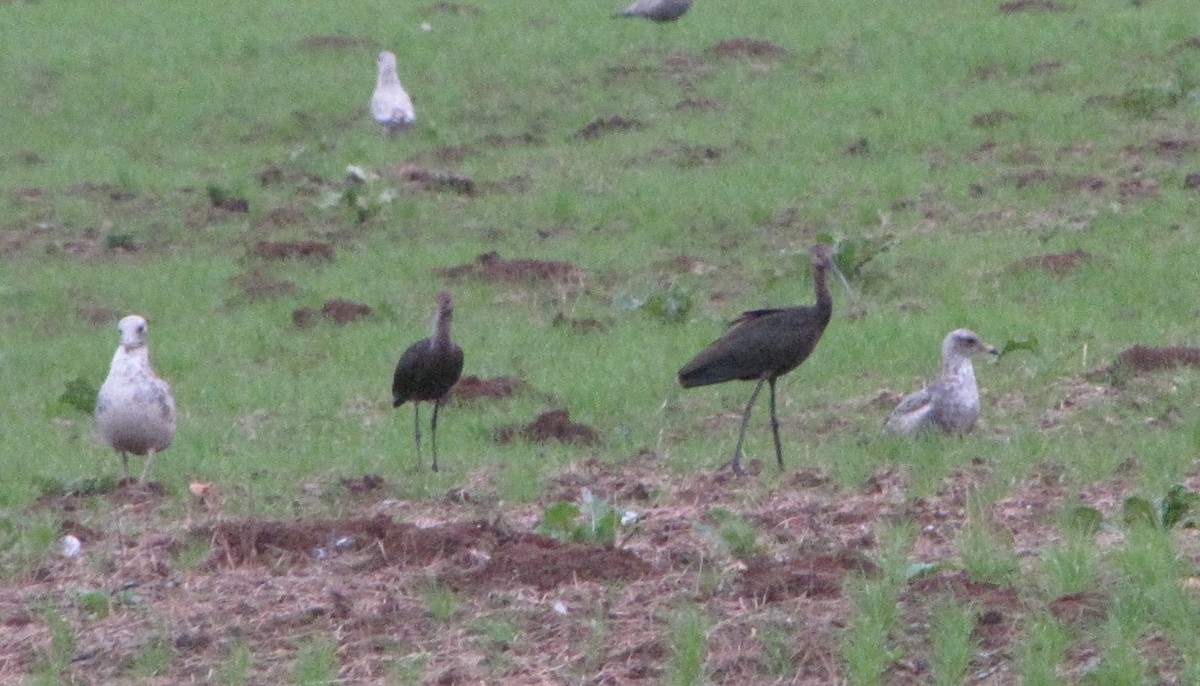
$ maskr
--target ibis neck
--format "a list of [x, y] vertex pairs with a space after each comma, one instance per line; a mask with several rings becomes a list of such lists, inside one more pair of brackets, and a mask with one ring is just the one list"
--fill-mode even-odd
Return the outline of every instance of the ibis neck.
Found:
[[439, 312], [435, 320], [432, 338], [433, 347], [440, 349], [449, 348], [451, 344], [450, 338], [451, 332], [451, 316], [445, 312]]
[[817, 307], [828, 312], [832, 312], [832, 300], [830, 292], [827, 285], [827, 269], [820, 267], [814, 269], [814, 281], [816, 301]]

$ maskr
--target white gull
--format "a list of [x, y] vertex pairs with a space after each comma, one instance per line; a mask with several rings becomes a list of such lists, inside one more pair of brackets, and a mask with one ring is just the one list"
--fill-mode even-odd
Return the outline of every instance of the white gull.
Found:
[[99, 391], [95, 414], [95, 424], [99, 435], [121, 455], [126, 475], [129, 474], [128, 453], [145, 456], [144, 467], [139, 481], [144, 481], [152, 465], [156, 454], [168, 448], [172, 444], [176, 428], [175, 404], [168, 383], [156, 376], [150, 364], [147, 342], [147, 322], [142, 316], [130, 315], [119, 321], [120, 343], [113, 357], [109, 373]]
[[379, 53], [377, 60], [378, 70], [376, 87], [371, 99], [370, 106], [374, 119], [386, 128], [390, 135], [415, 123], [415, 113], [410, 96], [403, 88], [398, 78], [396, 57], [392, 52], [384, 51]]

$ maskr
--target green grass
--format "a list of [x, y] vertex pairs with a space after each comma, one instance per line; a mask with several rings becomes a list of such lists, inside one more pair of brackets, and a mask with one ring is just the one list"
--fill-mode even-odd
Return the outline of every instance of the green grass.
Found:
[[[730, 457], [748, 384], [681, 390], [673, 373], [742, 310], [812, 301], [807, 249], [819, 235], [889, 242], [853, 279], [854, 300], [835, 287], [835, 317], [810, 360], [778, 384], [786, 469], [813, 466], [850, 491], [892, 468], [905, 475], [907, 501], [932, 496], [971, 465], [987, 471], [985, 490], [967, 499], [955, 560], [977, 581], [1013, 586], [1030, 574], [1023, 598], [1033, 606], [1073, 591], [1107, 593], [1112, 611], [1096, 637], [1041, 616], [1026, 629], [1017, 663], [1025, 683], [1056, 683], [1056, 668], [1077, 641], [1107, 646], [1087, 681], [1130, 684], [1154, 678], [1140, 651], [1149, 626], [1176, 649], [1184, 676], [1200, 674], [1192, 599], [1178, 589], [1186, 554], [1172, 532], [1131, 531], [1102, 551], [1090, 530], [1020, 551], [991, 510], [1023, 482], [1050, 473], [1064, 492], [1084, 494], [1117, 480], [1152, 500], [1193, 476], [1200, 443], [1200, 369], [1184, 368], [1107, 383], [1083, 377], [1132, 345], [1195, 345], [1200, 206], [1186, 179], [1200, 170], [1195, 124], [1200, 108], [1200, 4], [1101, 1], [1060, 12], [1001, 13], [993, 0], [919, 6], [765, 0], [749, 12], [726, 12], [704, 0], [673, 26], [607, 21], [597, 3], [544, 5], [496, 0], [463, 15], [437, 11], [438, 3], [298, 7], [285, 3], [137, 6], [57, 1], [0, 5], [0, 141], [11, 141], [0, 154], [0, 416], [0, 578], [26, 580], [54, 562], [62, 520], [37, 499], [120, 475], [119, 459], [91, 435], [91, 414], [60, 398], [72, 387], [100, 386], [116, 343], [115, 319], [132, 311], [150, 318], [152, 361], [176, 393], [180, 432], [152, 473], [167, 489], [164, 517], [191, 522], [190, 482], [215, 482], [225, 516], [334, 516], [347, 506], [335, 498], [305, 498], [302, 483], [330, 487], [343, 477], [382, 474], [394, 499], [432, 501], [483, 473], [485, 497], [506, 504], [541, 501], [554, 474], [591, 458], [612, 464], [651, 453], [674, 476], [714, 469]], [[435, 293], [446, 287], [456, 296], [455, 340], [466, 350], [466, 374], [521, 377], [536, 391], [510, 400], [448, 406], [439, 416], [440, 474], [414, 467], [411, 409], [389, 406], [390, 373], [401, 350], [428, 332]], [[936, 373], [940, 338], [966, 325], [994, 344], [1037, 337], [1039, 347], [976, 366], [985, 409], [979, 430], [965, 439], [885, 440], [879, 391], [908, 392]], [[855, 683], [883, 682], [911, 533], [888, 544], [886, 578], [858, 581], [840, 658]], [[444, 281], [431, 270], [470, 262], [489, 249], [508, 257], [572, 261], [588, 273], [581, 288]], [[400, 53], [400, 76], [417, 101], [417, 127], [387, 140], [366, 114], [376, 51]], [[561, 406], [602, 435], [596, 446], [497, 444], [496, 430]], [[684, 612], [671, 621], [672, 683], [705, 681], [705, 615]], [[471, 177], [483, 191], [471, 198], [409, 190], [386, 173], [404, 161]], [[953, 683], [971, 646], [962, 614], [936, 615], [937, 681]], [[292, 311], [339, 297], [369, 304], [373, 316], [345, 327], [293, 328]], [[335, 246], [333, 262], [261, 262], [246, 253], [257, 240], [324, 240]], [[56, 608], [43, 615], [53, 637], [38, 662], [36, 680], [53, 684], [69, 666], [71, 621]], [[762, 492], [792, 488], [775, 473], [765, 402], [747, 429], [746, 459], [763, 461]], [[364, 192], [374, 211], [363, 223], [335, 197], [350, 164], [381, 175]], [[770, 533], [733, 511], [716, 532], [734, 554], [755, 554]], [[97, 503], [72, 513], [80, 522], [124, 535], [139, 530], [138, 515]], [[310, 645], [292, 675], [297, 684], [337, 678], [334, 648]], [[769, 41], [789, 51], [780, 58], [719, 58], [711, 47], [737, 36]], [[173, 669], [168, 636], [135, 655], [130, 673], [145, 677]], [[460, 621], [463, 605], [451, 590], [433, 586], [420, 595], [436, 623]], [[1063, 275], [1018, 265], [1025, 257], [1082, 250], [1094, 257]], [[296, 284], [290, 295], [251, 300], [237, 283], [247, 273]], [[237, 646], [219, 678], [226, 683], [254, 682], [258, 655]], [[581, 140], [574, 133], [611, 115], [639, 121], [644, 127]], [[686, 293], [691, 307], [678, 319], [627, 302]], [[248, 214], [210, 215], [208, 187], [248, 200]], [[596, 334], [553, 325], [556, 314], [605, 323]], [[792, 657], [766, 636], [771, 669], [783, 676]], [[423, 664], [396, 663], [400, 680], [420, 681]], [[208, 548], [197, 543], [177, 563], [197, 567]], [[273, 230], [269, 218], [288, 209], [296, 220]], [[285, 181], [261, 184], [266, 168], [278, 168]], [[858, 139], [869, 141], [866, 155], [846, 152]], [[488, 641], [508, 625], [483, 626]]]

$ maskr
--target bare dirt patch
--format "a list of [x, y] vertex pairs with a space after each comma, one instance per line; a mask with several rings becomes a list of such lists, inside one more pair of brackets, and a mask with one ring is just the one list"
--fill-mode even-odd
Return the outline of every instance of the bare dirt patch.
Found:
[[578, 333], [583, 334], [602, 333], [608, 330], [609, 325], [602, 321], [594, 318], [575, 318], [569, 317], [562, 312], [558, 312], [551, 322], [551, 326], [566, 326]]
[[763, 59], [783, 59], [790, 55], [789, 51], [768, 41], [744, 38], [735, 38], [721, 41], [712, 47], [711, 51], [719, 57], [729, 59], [734, 59], [748, 57]]
[[450, 398], [458, 402], [469, 402], [482, 399], [503, 399], [512, 397], [529, 391], [530, 387], [528, 383], [518, 378], [507, 376], [496, 377], [491, 379], [482, 379], [474, 375], [461, 378], [449, 391]]
[[517, 283], [548, 282], [561, 285], [576, 285], [581, 284], [585, 276], [584, 270], [568, 262], [530, 259], [505, 259], [494, 251], [479, 255], [474, 263], [434, 270], [438, 276], [449, 279], [457, 279], [471, 277], [490, 282], [507, 283]]
[[232, 277], [232, 281], [238, 288], [243, 298], [249, 301], [258, 301], [274, 299], [295, 294], [298, 290], [297, 285], [291, 281], [275, 279], [257, 270], [252, 269]]
[[333, 246], [327, 243], [312, 241], [285, 242], [259, 241], [248, 250], [250, 256], [266, 260], [308, 259], [316, 261], [331, 261], [334, 256]]
[[618, 115], [605, 118], [597, 118], [572, 134], [569, 138], [576, 139], [591, 140], [610, 133], [644, 129], [645, 125], [640, 121], [623, 117]]
[[338, 326], [342, 326], [372, 315], [372, 309], [364, 304], [342, 299], [334, 299], [325, 302], [319, 310], [312, 308], [300, 308], [293, 311], [293, 325], [299, 329], [305, 329], [313, 327], [322, 319], [327, 320]]
[[1016, 1], [1002, 3], [999, 8], [1001, 13], [1010, 14], [1026, 12], [1060, 12], [1069, 9], [1066, 5], [1050, 0], [1014, 0]]
[[1042, 270], [1058, 276], [1064, 275], [1078, 268], [1083, 264], [1092, 260], [1093, 256], [1089, 253], [1080, 249], [1071, 252], [1050, 254], [1027, 257], [1013, 265], [1018, 268], [1030, 268]]
[[995, 128], [1007, 122], [1017, 119], [1019, 116], [1012, 112], [998, 109], [974, 115], [971, 120], [971, 126], [978, 128]]
[[410, 190], [420, 192], [446, 192], [466, 196], [475, 196], [478, 190], [477, 185], [472, 178], [445, 171], [430, 170], [414, 163], [406, 163], [381, 170], [381, 176], [401, 183]]
[[255, 228], [264, 231], [278, 230], [305, 223], [308, 219], [306, 210], [299, 206], [290, 205], [276, 208], [264, 213], [255, 220]]
[[572, 422], [567, 409], [559, 409], [543, 413], [530, 423], [523, 425], [513, 425], [502, 427], [496, 432], [496, 441], [501, 444], [506, 444], [519, 437], [528, 442], [535, 443], [554, 441], [570, 444], [590, 445], [599, 443], [600, 439], [598, 432], [586, 425]]
[[[667, 671], [674, 647], [670, 622], [682, 606], [698, 608], [709, 623], [705, 674], [715, 684], [777, 683], [781, 658], [788, 666], [786, 682], [806, 686], [845, 682], [847, 666], [838, 651], [854, 606], [845, 582], [854, 577], [876, 578], [875, 532], [903, 517], [916, 522], [915, 560], [950, 561], [943, 572], [906, 584], [901, 595], [897, 659], [888, 667], [888, 683], [926, 683], [928, 667], [917, 656], [929, 650], [931, 610], [948, 602], [975, 607], [973, 674], [989, 674], [981, 683], [1016, 684], [1010, 664], [1029, 619], [1046, 608], [1037, 591], [978, 582], [957, 569], [954, 542], [964, 524], [967, 496], [993, 478], [982, 464], [948, 476], [940, 491], [913, 502], [902, 468], [875, 474], [862, 489], [840, 489], [818, 468], [799, 469], [777, 488], [713, 473], [686, 475], [665, 472], [653, 453], [644, 452], [615, 464], [594, 460], [573, 463], [549, 481], [545, 503], [499, 507], [487, 491], [494, 467], [467, 476], [455, 494], [482, 489], [481, 497], [449, 497], [413, 502], [395, 498], [394, 486], [375, 474], [339, 478], [321, 497], [340, 516], [306, 516], [301, 501], [295, 519], [229, 517], [217, 509], [192, 509], [183, 517], [162, 489], [131, 484], [46, 497], [37, 510], [61, 516], [60, 533], [83, 541], [80, 557], [51, 556], [0, 594], [0, 681], [16, 683], [44, 663], [54, 644], [48, 611], [75, 632], [62, 677], [74, 683], [125, 683], [135, 679], [134, 666], [148, 645], [169, 645], [171, 656], [160, 677], [182, 682], [212, 681], [212, 670], [241, 649], [253, 653], [250, 682], [287, 683], [311, 643], [335, 646], [337, 678], [346, 683], [391, 684], [399, 668], [422, 683], [486, 683], [507, 686], [560, 682], [585, 674], [590, 683], [622, 685], [657, 683]], [[532, 534], [547, 501], [578, 498], [584, 488], [640, 515], [641, 529], [612, 548], [555, 542]], [[1116, 488], [1075, 492], [1039, 474], [994, 506], [995, 525], [1011, 530], [1019, 550], [1053, 536], [1045, 514], [1081, 500], [1114, 517], [1126, 492]], [[703, 525], [715, 507], [738, 513], [754, 526], [758, 556], [738, 560]], [[1102, 595], [1058, 597], [1047, 610], [1070, 628], [1102, 623], [1108, 607]], [[1088, 663], [1089, 654], [1066, 658], [1067, 669]], [[147, 616], [169, 617], [171, 622], [146, 622]], [[103, 602], [105, 613], [87, 609]]]
[[790, 598], [803, 597], [840, 596], [846, 576], [854, 573], [873, 574], [878, 572], [877, 566], [858, 551], [843, 551], [835, 555], [823, 555], [794, 559], [779, 560], [763, 557], [754, 557], [747, 561], [741, 580], [741, 595], [763, 602], [776, 602]]
[[424, 527], [394, 522], [385, 515], [369, 519], [344, 519], [297, 522], [246, 520], [221, 523], [212, 528], [195, 531], [193, 535], [212, 542], [215, 551], [207, 564], [212, 567], [233, 567], [249, 564], [265, 564], [277, 570], [283, 565], [305, 565], [339, 556], [351, 557], [350, 566], [360, 569], [387, 567], [425, 567], [447, 586], [459, 590], [530, 586], [545, 590], [582, 581], [631, 581], [649, 573], [651, 566], [627, 550], [559, 542], [533, 534], [513, 532], [493, 522], [480, 520]]
[[367, 43], [364, 39], [338, 35], [316, 35], [303, 38], [297, 42], [301, 49], [317, 51], [324, 50], [351, 50], [364, 47]]
[[1091, 376], [1118, 380], [1132, 374], [1145, 374], [1185, 366], [1200, 366], [1200, 348], [1186, 347], [1164, 347], [1158, 348], [1136, 345], [1120, 353], [1112, 365], [1096, 371]]
[[723, 159], [727, 155], [727, 150], [719, 147], [687, 144], [681, 144], [671, 147], [662, 147], [656, 148], [641, 156], [628, 161], [627, 165], [632, 166], [667, 161], [677, 168], [688, 169], [715, 164]]

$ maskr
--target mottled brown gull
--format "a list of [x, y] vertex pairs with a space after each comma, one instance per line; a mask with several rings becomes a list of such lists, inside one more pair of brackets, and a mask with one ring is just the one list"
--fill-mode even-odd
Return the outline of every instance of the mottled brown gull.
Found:
[[999, 354], [995, 348], [983, 342], [977, 334], [967, 329], [957, 329], [947, 334], [942, 345], [942, 366], [940, 376], [927, 386], [903, 399], [888, 417], [884, 427], [885, 432], [894, 435], [911, 435], [935, 428], [946, 434], [965, 434], [974, 427], [980, 412], [980, 402], [971, 357], [983, 353], [994, 355]]
[[396, 57], [392, 52], [384, 51], [379, 53], [377, 60], [377, 84], [371, 99], [370, 106], [373, 117], [379, 123], [384, 126], [390, 135], [415, 123], [415, 113], [410, 96], [403, 88], [398, 78]]
[[624, 10], [614, 15], [614, 17], [641, 17], [657, 22], [668, 22], [676, 20], [689, 10], [694, 0], [638, 0]]
[[119, 321], [120, 343], [113, 357], [109, 373], [99, 391], [95, 413], [95, 424], [99, 435], [121, 455], [126, 475], [129, 474], [128, 453], [145, 457], [143, 470], [139, 481], [145, 481], [156, 454], [166, 449], [172, 444], [176, 428], [175, 404], [168, 383], [156, 376], [151, 366], [147, 344], [147, 322], [142, 316], [130, 315]]

